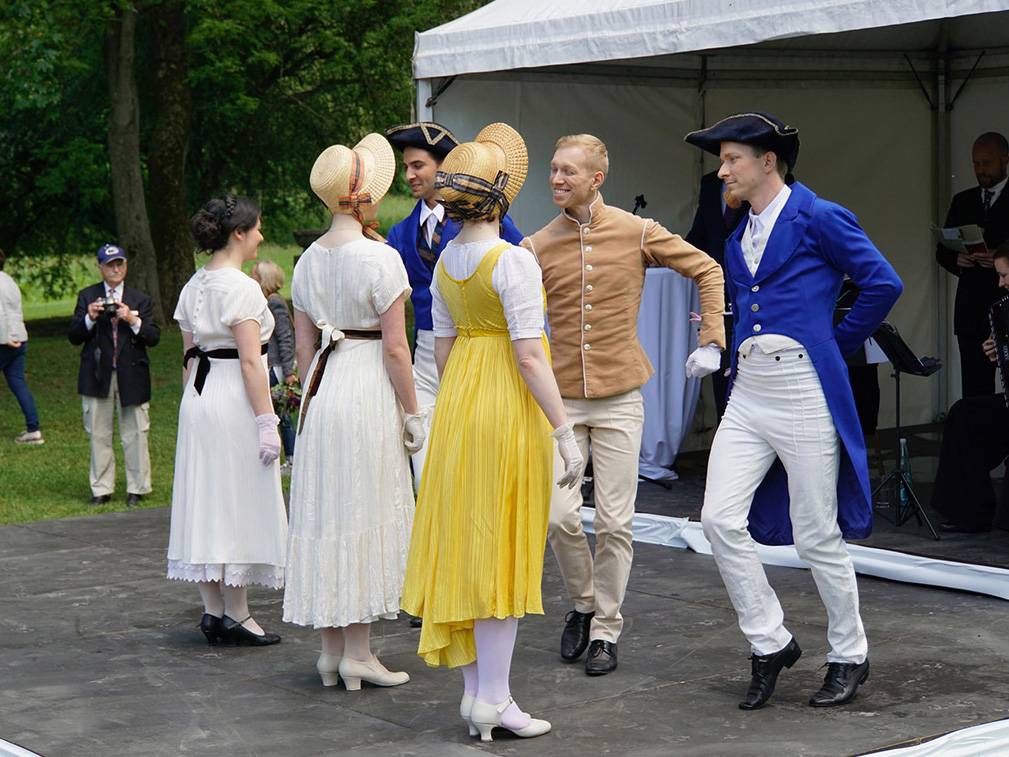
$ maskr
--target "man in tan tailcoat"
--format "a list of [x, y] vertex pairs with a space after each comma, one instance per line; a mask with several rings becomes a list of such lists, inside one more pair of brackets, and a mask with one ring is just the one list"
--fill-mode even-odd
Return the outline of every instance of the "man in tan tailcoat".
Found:
[[522, 243], [536, 255], [542, 269], [547, 298], [554, 372], [584, 458], [593, 455], [596, 548], [594, 560], [581, 525], [581, 491], [554, 487], [548, 537], [575, 608], [567, 616], [561, 642], [561, 658], [572, 663], [588, 648], [586, 674], [605, 675], [617, 667], [617, 644], [623, 621], [620, 612], [632, 560], [632, 528], [643, 420], [641, 388], [654, 371], [637, 337], [636, 326], [646, 267], [663, 266], [695, 280], [700, 291], [701, 317], [699, 347], [687, 360], [687, 375], [699, 377], [717, 370], [724, 345], [724, 299], [722, 270], [709, 256], [655, 222], [605, 204], [599, 190], [609, 170], [606, 146], [591, 134], [562, 137], [556, 144], [549, 174], [553, 201], [562, 213]]

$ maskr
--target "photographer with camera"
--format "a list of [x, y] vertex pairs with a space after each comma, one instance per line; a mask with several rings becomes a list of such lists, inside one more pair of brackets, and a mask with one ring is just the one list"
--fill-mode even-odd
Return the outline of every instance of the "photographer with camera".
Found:
[[151, 475], [148, 448], [149, 406], [151, 387], [149, 363], [146, 348], [156, 346], [160, 339], [160, 330], [154, 319], [152, 300], [148, 295], [124, 285], [128, 267], [125, 249], [117, 245], [105, 244], [97, 252], [97, 262], [103, 281], [81, 290], [67, 336], [73, 345], [82, 345], [77, 390], [82, 397], [84, 426], [90, 437], [90, 483], [92, 494], [90, 505], [102, 505], [111, 501], [115, 480], [115, 460], [113, 448], [114, 416], [117, 412], [126, 469], [128, 507], [136, 506], [151, 489]]

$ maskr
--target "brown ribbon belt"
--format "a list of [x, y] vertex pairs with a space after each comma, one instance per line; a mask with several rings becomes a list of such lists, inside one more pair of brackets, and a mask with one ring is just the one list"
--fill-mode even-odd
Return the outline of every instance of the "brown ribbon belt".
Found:
[[[331, 340], [329, 344], [323, 348], [317, 360], [316, 365], [307, 388], [303, 395], [301, 406], [298, 429], [298, 435], [302, 432], [309, 407], [312, 399], [317, 393], [331, 353], [339, 340], [335, 341]], [[339, 330], [343, 335], [342, 339], [372, 340], [380, 340], [383, 336], [381, 330]]]

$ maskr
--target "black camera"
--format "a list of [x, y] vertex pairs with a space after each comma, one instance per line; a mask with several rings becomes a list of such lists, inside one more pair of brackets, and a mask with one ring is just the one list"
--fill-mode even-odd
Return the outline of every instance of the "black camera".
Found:
[[103, 306], [102, 311], [102, 315], [110, 318], [116, 316], [118, 309], [118, 303], [111, 297], [104, 297], [102, 300]]

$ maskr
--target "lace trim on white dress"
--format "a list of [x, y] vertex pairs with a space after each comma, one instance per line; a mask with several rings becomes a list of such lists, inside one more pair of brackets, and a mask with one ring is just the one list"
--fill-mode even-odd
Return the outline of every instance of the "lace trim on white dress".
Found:
[[191, 564], [176, 560], [169, 560], [167, 575], [169, 579], [193, 582], [221, 582], [230, 586], [240, 587], [254, 584], [274, 589], [284, 588], [285, 576], [285, 567], [263, 564], [244, 564], [240, 563], [220, 564]]

